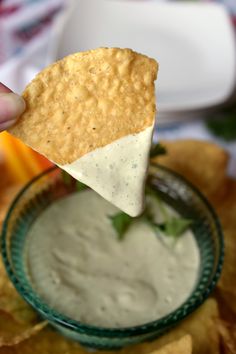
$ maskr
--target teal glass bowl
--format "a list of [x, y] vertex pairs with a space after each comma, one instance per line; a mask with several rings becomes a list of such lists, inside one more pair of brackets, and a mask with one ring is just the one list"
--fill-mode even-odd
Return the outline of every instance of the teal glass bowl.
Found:
[[102, 328], [84, 324], [67, 317], [52, 308], [40, 298], [32, 285], [27, 267], [26, 248], [28, 231], [36, 218], [53, 202], [76, 191], [76, 182], [67, 184], [62, 177], [61, 170], [55, 167], [36, 177], [21, 191], [12, 204], [4, 222], [1, 241], [1, 248], [3, 260], [8, 274], [12, 282], [19, 293], [39, 314], [64, 335], [79, 342], [86, 347], [101, 349], [116, 349], [131, 344], [153, 339], [159, 336], [177, 324], [200, 306], [209, 295], [215, 286], [221, 272], [223, 261], [223, 237], [221, 227], [216, 214], [206, 199], [202, 196], [200, 192], [183, 178], [171, 171], [158, 165], [151, 165], [148, 180], [149, 186], [155, 190], [159, 197], [175, 209], [179, 213], [185, 217], [193, 219], [194, 223], [191, 227], [196, 239], [200, 253], [200, 269], [197, 283], [193, 291], [182, 305], [174, 311], [161, 319], [140, 326], [117, 329]]

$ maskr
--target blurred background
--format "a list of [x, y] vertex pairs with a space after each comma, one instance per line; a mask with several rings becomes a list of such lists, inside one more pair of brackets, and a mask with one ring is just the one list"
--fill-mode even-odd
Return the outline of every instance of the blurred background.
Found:
[[[146, 0], [0, 0], [0, 81], [17, 93], [21, 93], [28, 82], [43, 68], [57, 59], [71, 53], [101, 46], [128, 47], [156, 58], [160, 65], [159, 77], [156, 85], [157, 91], [158, 116], [154, 140], [192, 138], [216, 141], [231, 153], [231, 161], [228, 174], [236, 175], [236, 0], [204, 0], [200, 1]], [[24, 183], [50, 165], [48, 161], [4, 132], [0, 136], [0, 187], [5, 185], [7, 179], [20, 184]]]

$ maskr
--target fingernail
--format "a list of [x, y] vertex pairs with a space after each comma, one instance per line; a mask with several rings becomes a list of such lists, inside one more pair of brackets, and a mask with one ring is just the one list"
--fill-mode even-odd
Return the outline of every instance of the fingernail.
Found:
[[9, 128], [10, 126], [15, 125], [13, 124], [17, 121], [15, 119], [13, 120], [8, 120], [4, 122], [0, 122], [0, 132], [5, 130]]
[[0, 123], [4, 123], [9, 120], [15, 120], [24, 112], [25, 108], [25, 103], [22, 97], [14, 93], [1, 93], [0, 96]]

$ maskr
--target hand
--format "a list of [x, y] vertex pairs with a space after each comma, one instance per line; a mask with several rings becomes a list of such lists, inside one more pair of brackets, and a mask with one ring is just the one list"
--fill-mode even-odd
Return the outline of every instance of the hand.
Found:
[[14, 124], [18, 117], [22, 114], [25, 109], [25, 103], [22, 97], [12, 92], [11, 90], [1, 83], [0, 84], [0, 132], [7, 129], [8, 128], [12, 125]]

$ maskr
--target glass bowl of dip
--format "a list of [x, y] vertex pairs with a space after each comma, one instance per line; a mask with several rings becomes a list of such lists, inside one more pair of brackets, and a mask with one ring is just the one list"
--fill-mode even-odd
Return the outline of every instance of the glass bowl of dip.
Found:
[[47, 207], [63, 198], [73, 194], [79, 189], [75, 181], [68, 183], [62, 177], [61, 170], [56, 167], [52, 168], [35, 178], [20, 192], [11, 205], [3, 225], [1, 248], [3, 259], [7, 272], [12, 282], [19, 293], [39, 314], [64, 335], [79, 342], [86, 347], [100, 349], [117, 349], [131, 344], [153, 339], [161, 335], [166, 331], [170, 329], [198, 308], [206, 299], [214, 288], [220, 275], [223, 262], [223, 237], [221, 227], [217, 216], [212, 207], [199, 191], [182, 177], [166, 168], [159, 165], [150, 165], [147, 183], [157, 194], [159, 198], [174, 209], [182, 216], [194, 220], [191, 227], [200, 255], [200, 264], [196, 284], [187, 298], [178, 308], [156, 320], [136, 326], [117, 328], [110, 328], [86, 324], [68, 317], [58, 311], [43, 300], [32, 283], [26, 249], [29, 241], [28, 235], [32, 225]]

